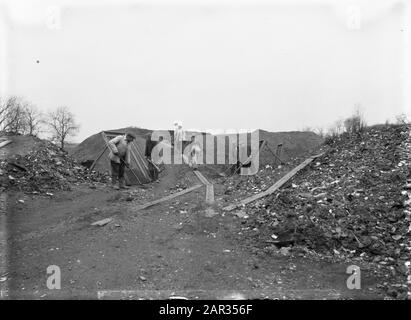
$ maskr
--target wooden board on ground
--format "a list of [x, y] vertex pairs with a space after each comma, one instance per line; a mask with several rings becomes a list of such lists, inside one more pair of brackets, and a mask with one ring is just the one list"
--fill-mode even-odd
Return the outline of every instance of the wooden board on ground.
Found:
[[206, 179], [202, 173], [197, 170], [194, 170], [193, 172], [206, 187], [206, 203], [209, 204], [213, 204], [214, 202], [214, 189], [213, 184], [212, 184]]
[[228, 211], [230, 211], [240, 206], [245, 205], [266, 196], [271, 194], [277, 190], [282, 186], [296, 174], [301, 170], [304, 168], [315, 159], [321, 156], [323, 154], [318, 154], [307, 159], [299, 165], [293, 169], [285, 175], [273, 185], [271, 187], [264, 191], [260, 193], [247, 198], [234, 204], [224, 207], [223, 210]]
[[12, 142], [11, 140], [8, 140], [0, 142], [0, 148], [4, 147]]
[[167, 196], [153, 201], [136, 207], [136, 211], [142, 210], [152, 206], [172, 199], [190, 192], [198, 189], [202, 187], [204, 185], [196, 185], [192, 187], [186, 189], [172, 194]]
[[194, 173], [203, 184], [206, 185], [210, 184], [210, 182], [206, 179], [202, 173], [197, 170], [192, 171], [194, 172]]
[[206, 203], [209, 204], [213, 204], [215, 200], [214, 199], [214, 188], [212, 184], [207, 184], [206, 187]]

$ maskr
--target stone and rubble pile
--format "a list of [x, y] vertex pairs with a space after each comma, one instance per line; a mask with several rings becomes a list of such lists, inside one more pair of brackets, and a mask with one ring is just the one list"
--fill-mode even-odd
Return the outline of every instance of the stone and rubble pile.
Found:
[[43, 141], [43, 143], [38, 144], [35, 149], [24, 155], [16, 154], [8, 154], [6, 158], [0, 160], [0, 189], [10, 191], [14, 190], [19, 191], [37, 193], [43, 193], [61, 190], [70, 190], [70, 184], [75, 183], [83, 183], [108, 182], [108, 175], [99, 173], [89, 170], [78, 163], [65, 152], [61, 150], [55, 145], [47, 141]]
[[243, 235], [253, 237], [263, 246], [274, 245], [278, 248], [291, 248], [301, 246], [319, 253], [327, 254], [343, 258], [358, 258], [371, 263], [394, 279], [383, 284], [389, 295], [398, 298], [411, 298], [410, 286], [411, 282], [410, 264], [411, 258], [411, 125], [379, 126], [367, 128], [365, 132], [354, 136], [345, 134], [330, 141], [328, 151], [289, 181], [283, 188], [266, 198], [262, 199], [239, 210], [246, 214], [247, 218], [244, 222]]

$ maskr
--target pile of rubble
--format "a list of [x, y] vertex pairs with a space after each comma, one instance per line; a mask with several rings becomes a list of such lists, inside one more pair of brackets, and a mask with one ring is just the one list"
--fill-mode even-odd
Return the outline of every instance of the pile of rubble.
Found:
[[91, 171], [80, 165], [66, 153], [50, 142], [45, 141], [38, 145], [36, 149], [23, 156], [18, 154], [12, 155], [9, 154], [7, 158], [0, 161], [0, 190], [15, 190], [27, 192], [40, 193], [49, 192], [53, 190], [70, 190], [70, 184], [82, 182], [104, 182], [108, 181], [108, 176], [97, 172]]
[[245, 223], [244, 233], [248, 232], [263, 245], [272, 244], [278, 247], [302, 246], [320, 253], [330, 254], [342, 258], [358, 258], [376, 265], [379, 270], [384, 270], [394, 279], [384, 284], [390, 295], [399, 298], [411, 297], [410, 287], [411, 281], [410, 265], [411, 253], [411, 127], [403, 125], [371, 127], [361, 134], [356, 136], [344, 135], [330, 142], [330, 148], [324, 155], [298, 174], [280, 191], [243, 209], [249, 217]]
[[[235, 174], [225, 178], [214, 179], [225, 186], [223, 194], [226, 202], [231, 202], [239, 200], [252, 194], [257, 194], [267, 189], [284, 175], [304, 160], [304, 157], [297, 157], [295, 158], [290, 158], [286, 164], [282, 164], [274, 163], [261, 166], [256, 174], [247, 176], [242, 176], [238, 174]], [[236, 198], [232, 199], [231, 195]]]

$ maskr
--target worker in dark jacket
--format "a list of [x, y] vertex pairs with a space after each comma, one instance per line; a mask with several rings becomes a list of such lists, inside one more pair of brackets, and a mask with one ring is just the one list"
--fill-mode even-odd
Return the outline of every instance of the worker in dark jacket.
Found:
[[[146, 138], [145, 156], [148, 162], [149, 172], [151, 177], [153, 181], [158, 181], [158, 173], [159, 173], [157, 169], [153, 164], [151, 154], [153, 149], [157, 144], [159, 142], [151, 140], [151, 134], [147, 134], [145, 138]], [[160, 137], [160, 141], [162, 141], [164, 137]]]
[[[109, 155], [111, 166], [111, 170], [112, 184], [115, 189], [126, 189], [124, 173], [125, 173], [125, 166], [130, 164], [130, 144], [135, 138], [135, 134], [129, 132], [124, 135], [120, 135], [110, 140], [108, 144], [110, 149], [110, 153]], [[116, 183], [118, 179], [118, 187]]]

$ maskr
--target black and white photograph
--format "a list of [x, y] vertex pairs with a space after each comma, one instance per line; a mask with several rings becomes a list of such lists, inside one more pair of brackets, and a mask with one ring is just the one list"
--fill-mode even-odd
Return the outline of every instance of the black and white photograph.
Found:
[[[109, 300], [160, 301], [153, 313], [160, 318], [210, 316], [253, 316], [257, 309], [256, 301], [293, 300], [411, 300], [411, 2], [406, 0], [82, 0], [0, 0], [0, 300]], [[196, 308], [195, 301], [210, 301]]]

